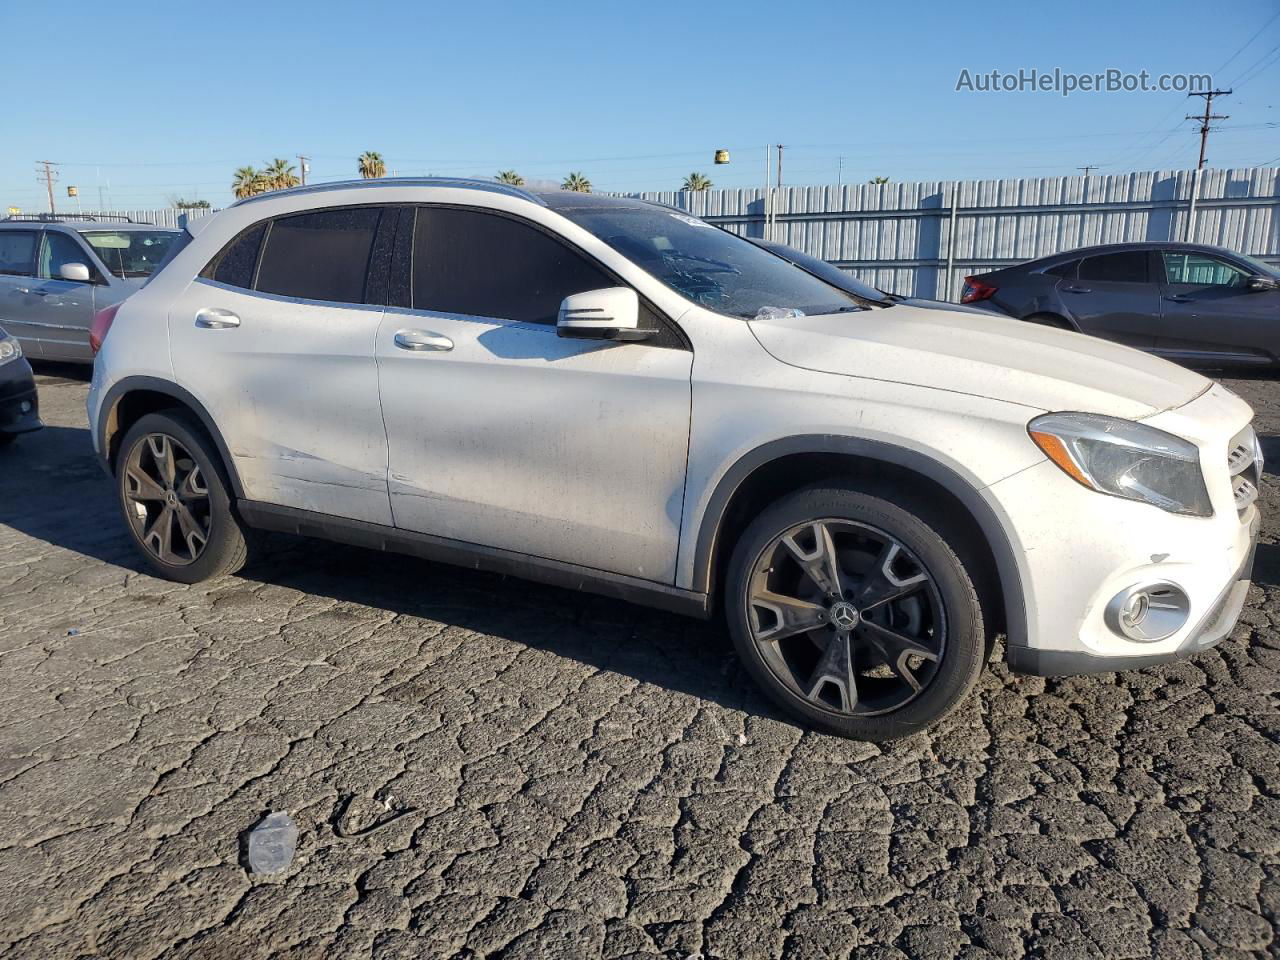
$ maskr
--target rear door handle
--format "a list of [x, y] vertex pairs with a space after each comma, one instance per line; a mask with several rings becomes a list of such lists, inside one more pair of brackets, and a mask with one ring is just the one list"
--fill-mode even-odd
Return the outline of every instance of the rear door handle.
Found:
[[240, 325], [240, 318], [233, 312], [219, 308], [204, 308], [195, 313], [195, 326], [204, 329], [216, 329], [235, 328]]
[[1193, 302], [1193, 298], [1188, 296], [1180, 295], [1169, 295], [1164, 297], [1166, 301], [1177, 303], [1188, 303]]
[[1062, 288], [1065, 292], [1076, 293], [1090, 293], [1092, 289], [1072, 286]]
[[395, 345], [402, 349], [412, 351], [451, 351], [454, 345], [452, 340], [445, 336], [431, 331], [415, 329], [405, 329], [397, 332], [394, 336]]

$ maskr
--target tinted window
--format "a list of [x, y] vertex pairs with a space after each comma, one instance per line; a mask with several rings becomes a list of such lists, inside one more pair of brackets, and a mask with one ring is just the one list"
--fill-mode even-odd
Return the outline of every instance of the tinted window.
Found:
[[1074, 278], [1079, 261], [1069, 261], [1043, 271], [1047, 274], [1064, 278]]
[[265, 222], [253, 226], [242, 232], [229, 243], [202, 271], [201, 276], [226, 284], [247, 289], [252, 289], [255, 268], [261, 243], [266, 231]]
[[0, 274], [17, 275], [33, 275], [36, 241], [37, 235], [35, 231], [19, 231], [1, 230], [0, 235]]
[[53, 232], [46, 232], [40, 253], [38, 269], [38, 276], [45, 278], [59, 278], [61, 267], [66, 264], [82, 264], [89, 268], [91, 278], [95, 272], [88, 256], [72, 238], [64, 234]]
[[618, 285], [607, 274], [561, 242], [531, 226], [498, 215], [458, 209], [419, 208], [414, 234], [412, 303], [414, 308], [527, 322], [555, 323], [561, 301], [568, 295]]
[[1166, 276], [1169, 283], [1200, 285], [1218, 285], [1236, 287], [1243, 287], [1247, 285], [1250, 275], [1244, 270], [1215, 257], [1193, 252], [1164, 252], [1163, 257]]
[[374, 208], [341, 208], [275, 219], [268, 232], [257, 275], [255, 290], [284, 296], [344, 303], [363, 303], [366, 275], [381, 210]]
[[1148, 281], [1148, 254], [1144, 250], [1110, 254], [1087, 258], [1080, 262], [1079, 280], [1144, 283]]

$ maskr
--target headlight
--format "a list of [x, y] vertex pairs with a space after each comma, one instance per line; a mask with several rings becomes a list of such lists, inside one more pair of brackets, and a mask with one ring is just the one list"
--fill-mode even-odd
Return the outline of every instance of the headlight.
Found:
[[1061, 469], [1079, 483], [1098, 492], [1151, 504], [1173, 513], [1201, 517], [1212, 516], [1212, 509], [1199, 464], [1199, 448], [1184, 439], [1142, 424], [1099, 415], [1080, 413], [1055, 413], [1037, 417], [1027, 425], [1032, 440]]
[[20, 345], [16, 340], [7, 337], [0, 340], [0, 366], [23, 355]]

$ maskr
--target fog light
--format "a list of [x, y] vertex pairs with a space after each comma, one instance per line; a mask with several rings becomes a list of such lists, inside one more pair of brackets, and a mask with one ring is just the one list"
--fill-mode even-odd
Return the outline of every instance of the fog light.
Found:
[[21, 413], [25, 414], [30, 412], [32, 408], [30, 401], [22, 401], [20, 405], [20, 409]]
[[1161, 640], [1173, 635], [1187, 623], [1190, 611], [1189, 598], [1179, 586], [1166, 582], [1158, 582], [1130, 587], [1116, 595], [1106, 607], [1105, 620], [1112, 631], [1128, 639], [1140, 642], [1152, 642]]

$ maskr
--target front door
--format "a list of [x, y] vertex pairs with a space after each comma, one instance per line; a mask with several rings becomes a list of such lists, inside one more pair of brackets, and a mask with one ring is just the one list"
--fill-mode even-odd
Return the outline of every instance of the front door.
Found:
[[1166, 356], [1191, 362], [1268, 363], [1280, 358], [1280, 291], [1255, 291], [1248, 286], [1252, 273], [1243, 266], [1213, 255], [1192, 250], [1163, 251], [1162, 320], [1156, 351]]
[[386, 488], [386, 450], [373, 349], [383, 307], [366, 301], [367, 274], [382, 212], [379, 208], [338, 208], [315, 213], [282, 216], [244, 231], [228, 245], [173, 304], [168, 318], [175, 378], [201, 401], [221, 429], [248, 499], [385, 525], [392, 523]]
[[1160, 299], [1157, 285], [1149, 271], [1150, 253], [1141, 250], [1118, 252], [1089, 257], [1080, 260], [1077, 275], [1066, 277], [1057, 284], [1063, 303], [1083, 332], [1130, 346], [1145, 349], [1154, 347], [1160, 312]]
[[619, 280], [576, 250], [532, 224], [480, 209], [418, 207], [413, 225], [412, 306], [387, 310], [376, 340], [382, 400], [389, 445], [389, 485], [395, 524], [404, 529], [665, 583], [674, 581], [689, 435], [692, 353], [678, 346], [573, 340], [557, 337], [555, 322], [559, 302], [569, 294], [619, 285]]
[[[77, 240], [67, 234], [55, 231], [45, 231], [39, 249], [36, 278], [31, 286], [31, 295], [37, 298], [32, 322], [38, 326], [42, 355], [48, 359], [75, 361], [92, 361], [93, 355], [89, 345], [89, 332], [95, 312], [95, 291], [104, 280], [87, 253]], [[81, 264], [89, 271], [90, 281], [75, 281], [62, 279], [60, 271], [63, 264]]]

